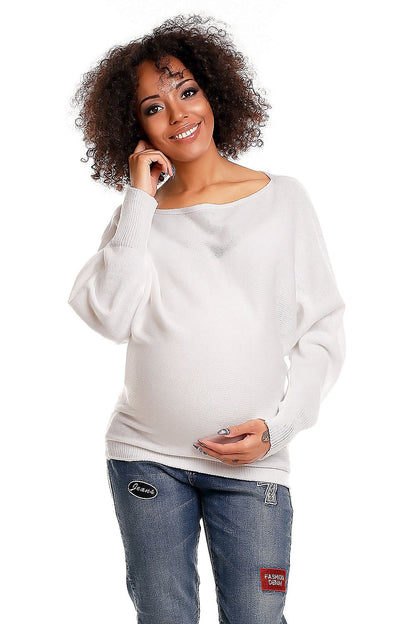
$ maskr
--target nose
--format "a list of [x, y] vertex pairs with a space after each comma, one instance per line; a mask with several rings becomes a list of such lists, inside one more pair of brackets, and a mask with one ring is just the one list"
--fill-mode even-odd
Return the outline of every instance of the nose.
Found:
[[185, 111], [181, 106], [180, 103], [171, 103], [169, 107], [169, 121], [170, 125], [174, 126], [176, 123], [182, 121], [182, 120], [187, 118], [188, 116]]

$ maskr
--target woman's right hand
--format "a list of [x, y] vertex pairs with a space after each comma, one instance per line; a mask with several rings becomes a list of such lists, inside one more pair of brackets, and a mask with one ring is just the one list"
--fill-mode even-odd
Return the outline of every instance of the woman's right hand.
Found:
[[[142, 138], [138, 143], [134, 151], [129, 157], [129, 162], [130, 182], [131, 186], [142, 190], [154, 197], [156, 193], [159, 177], [162, 171], [169, 175], [173, 176], [173, 168], [171, 163], [162, 151], [156, 149], [152, 144]], [[151, 163], [155, 164], [151, 169]]]

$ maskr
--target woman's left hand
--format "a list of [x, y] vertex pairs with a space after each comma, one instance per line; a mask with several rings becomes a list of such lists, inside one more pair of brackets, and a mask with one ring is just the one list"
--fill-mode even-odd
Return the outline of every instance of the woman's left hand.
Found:
[[227, 427], [231, 433], [223, 436], [226, 438], [246, 434], [244, 439], [236, 442], [223, 444], [213, 442], [202, 438], [194, 444], [203, 450], [207, 454], [218, 459], [226, 464], [235, 465], [239, 465], [252, 463], [261, 458], [267, 453], [271, 446], [268, 428], [263, 419], [252, 419], [241, 424]]

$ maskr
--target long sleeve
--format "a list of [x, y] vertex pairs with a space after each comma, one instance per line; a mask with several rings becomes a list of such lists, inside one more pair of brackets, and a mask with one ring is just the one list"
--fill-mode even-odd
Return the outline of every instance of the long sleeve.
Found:
[[143, 190], [128, 186], [122, 205], [117, 208], [105, 230], [98, 251], [86, 263], [77, 275], [67, 302], [83, 320], [93, 329], [105, 337], [112, 340], [118, 344], [127, 342], [131, 333], [131, 323], [139, 307], [145, 303], [150, 293], [151, 279], [151, 265], [147, 245], [152, 221], [157, 205], [156, 199]]
[[309, 196], [302, 184], [296, 180], [297, 190], [294, 204], [295, 214], [294, 241], [294, 265], [296, 289], [296, 331], [289, 347], [290, 364], [286, 392], [278, 407], [276, 414], [272, 417], [264, 419], [269, 431], [271, 447], [262, 460], [278, 452], [289, 443], [300, 430], [313, 426], [317, 421], [320, 405], [339, 376], [345, 357], [345, 338], [343, 320], [345, 305], [339, 293], [319, 222]]

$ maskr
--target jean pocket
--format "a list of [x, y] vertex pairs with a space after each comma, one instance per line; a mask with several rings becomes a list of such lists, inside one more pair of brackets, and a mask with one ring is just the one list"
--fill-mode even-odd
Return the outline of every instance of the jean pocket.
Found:
[[113, 501], [115, 504], [115, 497], [114, 490], [111, 478], [110, 471], [110, 465], [108, 461], [107, 466], [107, 478], [108, 484]]

